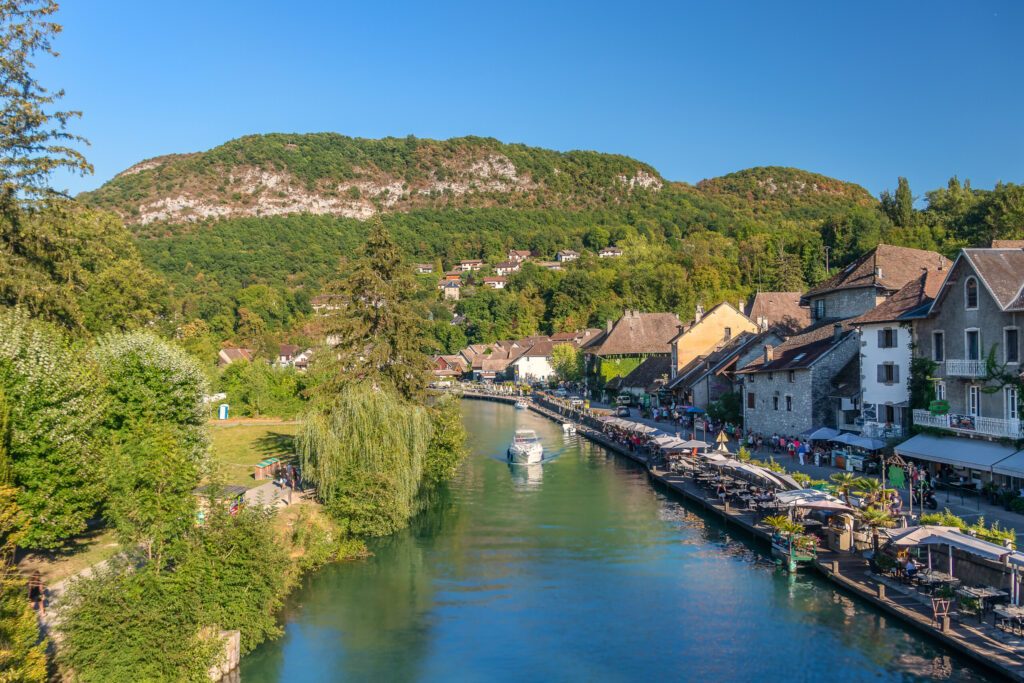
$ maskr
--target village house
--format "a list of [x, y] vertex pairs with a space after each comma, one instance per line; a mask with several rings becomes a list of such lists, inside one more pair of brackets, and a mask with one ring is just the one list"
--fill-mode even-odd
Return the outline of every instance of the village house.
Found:
[[563, 264], [558, 261], [534, 261], [535, 265], [538, 267], [553, 271], [559, 271], [563, 270]]
[[492, 277], [483, 277], [483, 285], [492, 289], [504, 289], [507, 283], [507, 278], [500, 276], [494, 276]]
[[766, 330], [772, 327], [777, 327], [786, 331], [790, 335], [798, 333], [810, 325], [811, 321], [809, 308], [800, 306], [801, 292], [757, 292], [750, 300], [746, 307], [741, 307], [745, 314], [762, 330]]
[[419, 263], [415, 265], [415, 270], [417, 274], [432, 274], [434, 271], [434, 265], [429, 263]]
[[531, 250], [520, 250], [510, 249], [507, 255], [508, 261], [516, 263], [523, 263], [531, 258], [532, 254]]
[[507, 261], [496, 264], [494, 268], [495, 272], [498, 276], [507, 276], [519, 271], [521, 268], [520, 263], [516, 261]]
[[220, 350], [218, 354], [218, 366], [224, 367], [232, 363], [242, 361], [247, 362], [251, 362], [255, 356], [255, 352], [251, 349], [243, 348], [226, 348]]
[[627, 310], [615, 324], [608, 320], [604, 336], [583, 347], [589, 373], [595, 377], [598, 387], [603, 388], [616, 377], [624, 377], [650, 356], [671, 356], [671, 341], [678, 332], [681, 322], [674, 313], [643, 313]]
[[635, 397], [635, 403], [648, 408], [660, 405], [667, 397], [667, 387], [669, 380], [671, 358], [660, 354], [646, 359], [624, 377], [613, 379], [612, 388], [619, 394], [625, 393]]
[[853, 329], [840, 323], [825, 323], [809, 331], [788, 339], [777, 347], [770, 344], [763, 345], [761, 357], [737, 372], [737, 376], [741, 378], [744, 427], [756, 433], [794, 436], [806, 434], [820, 427], [836, 427], [836, 403], [833, 381], [851, 362], [857, 363], [858, 339]]
[[925, 317], [948, 271], [944, 270], [926, 270], [877, 307], [849, 322], [858, 330], [860, 340], [861, 432], [864, 436], [879, 438], [893, 438], [903, 436], [908, 432], [910, 423], [909, 394], [907, 382], [910, 373], [913, 339], [913, 323]]
[[457, 301], [460, 300], [461, 286], [461, 282], [456, 280], [457, 281], [443, 281], [441, 285], [442, 297], [445, 300]]
[[828, 320], [843, 320], [861, 315], [874, 308], [924, 271], [950, 267], [948, 259], [932, 251], [880, 244], [801, 297], [801, 305], [809, 306], [812, 323]]
[[532, 383], [539, 382], [546, 382], [556, 374], [552, 362], [552, 352], [555, 345], [550, 339], [543, 339], [530, 345], [528, 349], [511, 363], [513, 378], [518, 382]]
[[340, 295], [322, 294], [314, 296], [310, 300], [310, 304], [313, 311], [318, 314], [325, 314], [332, 311], [339, 310], [344, 306], [344, 297]]
[[557, 252], [556, 257], [556, 261], [560, 263], [565, 263], [577, 260], [579, 257], [579, 252], [572, 250], [562, 250]]
[[461, 260], [459, 264], [453, 269], [461, 273], [470, 272], [480, 271], [484, 265], [483, 260], [474, 259], [470, 260]]
[[282, 367], [290, 366], [293, 362], [295, 357], [303, 350], [300, 346], [289, 344], [280, 344], [277, 359], [277, 364]]
[[454, 355], [438, 355], [433, 358], [432, 373], [435, 378], [442, 380], [459, 378], [469, 369], [469, 365], [464, 357], [460, 354]]
[[456, 271], [449, 271], [439, 280], [438, 287], [439, 290], [443, 290], [446, 285], [450, 283], [456, 283], [461, 284], [461, 274]]
[[612, 258], [621, 256], [623, 253], [622, 249], [614, 246], [610, 246], [601, 249], [598, 254], [600, 258]]
[[745, 315], [727, 302], [722, 302], [706, 313], [698, 303], [692, 324], [680, 325], [670, 341], [671, 367], [671, 378], [674, 379], [679, 371], [697, 357], [708, 353], [721, 343], [729, 340], [742, 332], [757, 333], [759, 328]]
[[735, 373], [761, 357], [764, 345], [777, 346], [785, 340], [779, 328], [772, 328], [763, 332], [755, 333], [744, 331], [728, 340], [724, 340], [708, 353], [698, 356], [678, 371], [667, 387], [671, 392], [677, 404], [692, 405], [706, 411], [712, 402], [720, 400], [725, 394], [740, 392], [740, 384]]
[[1021, 328], [1024, 324], [1024, 248], [994, 248], [986, 249], [963, 249], [951, 267], [929, 308], [927, 317], [914, 322], [914, 353], [933, 364], [935, 402], [911, 406], [913, 425], [940, 430], [950, 435], [942, 438], [932, 434], [919, 434], [896, 447], [899, 455], [931, 463], [936, 472], [941, 465], [975, 483], [993, 479], [997, 484], [1019, 488], [1024, 482], [1024, 455], [1014, 442], [1024, 439], [1021, 421]]

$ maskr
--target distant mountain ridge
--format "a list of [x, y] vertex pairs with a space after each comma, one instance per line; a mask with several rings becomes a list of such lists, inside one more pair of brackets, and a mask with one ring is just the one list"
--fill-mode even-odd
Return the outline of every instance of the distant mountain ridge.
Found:
[[310, 213], [365, 219], [379, 212], [407, 211], [418, 208], [473, 208], [493, 206], [582, 209], [624, 202], [633, 193], [659, 191], [666, 183], [652, 167], [627, 157], [586, 151], [560, 152], [520, 145], [505, 144], [493, 139], [469, 137], [439, 141], [413, 138], [358, 139], [331, 133], [309, 134], [273, 134], [242, 137], [205, 152], [169, 155], [145, 160], [124, 171], [98, 189], [78, 196], [81, 202], [117, 212], [127, 223], [189, 222], [207, 219]]
[[257, 217], [307, 213], [364, 219], [376, 214], [426, 209], [506, 207], [513, 208], [575, 210], [620, 208], [662, 194], [662, 200], [716, 201], [742, 213], [803, 214], [874, 204], [876, 200], [861, 186], [797, 169], [761, 166], [691, 185], [667, 182], [652, 166], [628, 157], [589, 151], [560, 152], [518, 144], [506, 144], [491, 138], [467, 137], [438, 140], [407, 138], [359, 139], [332, 133], [255, 135], [239, 138], [204, 152], [170, 155], [144, 160], [122, 172], [96, 190], [78, 195], [83, 203], [115, 212], [131, 225], [191, 223], [208, 219]]

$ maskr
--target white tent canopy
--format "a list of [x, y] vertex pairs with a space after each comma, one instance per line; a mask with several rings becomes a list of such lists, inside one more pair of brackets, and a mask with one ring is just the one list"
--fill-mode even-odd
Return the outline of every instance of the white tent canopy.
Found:
[[803, 436], [809, 440], [829, 440], [839, 435], [840, 431], [827, 427], [821, 427], [808, 433], [806, 431]]
[[800, 489], [798, 490], [786, 491], [776, 494], [776, 499], [781, 503], [787, 506], [829, 510], [842, 510], [847, 511], [853, 509], [841, 500], [825, 492], [815, 489]]
[[1011, 555], [1011, 550], [1002, 546], [967, 535], [952, 527], [924, 525], [905, 529], [890, 535], [891, 542], [897, 546], [944, 545], [954, 547], [976, 556], [999, 562]]

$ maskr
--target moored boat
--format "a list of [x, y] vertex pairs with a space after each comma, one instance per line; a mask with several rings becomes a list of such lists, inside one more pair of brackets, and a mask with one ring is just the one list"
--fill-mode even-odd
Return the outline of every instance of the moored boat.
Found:
[[568, 434], [572, 434], [576, 433], [576, 428], [574, 424], [567, 422], [562, 423], [562, 428], [564, 433]]
[[528, 403], [524, 400], [520, 400], [515, 403], [515, 408], [517, 409], [524, 410], [528, 408]]
[[509, 461], [529, 464], [540, 463], [543, 457], [543, 448], [539, 438], [534, 430], [524, 429], [516, 430], [512, 444], [508, 448], [507, 454]]

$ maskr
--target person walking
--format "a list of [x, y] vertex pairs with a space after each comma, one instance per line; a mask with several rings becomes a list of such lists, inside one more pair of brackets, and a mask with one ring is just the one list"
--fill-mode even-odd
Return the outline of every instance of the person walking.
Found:
[[40, 572], [37, 569], [32, 575], [28, 583], [28, 588], [29, 598], [33, 608], [38, 612], [41, 619], [45, 619], [46, 589]]

